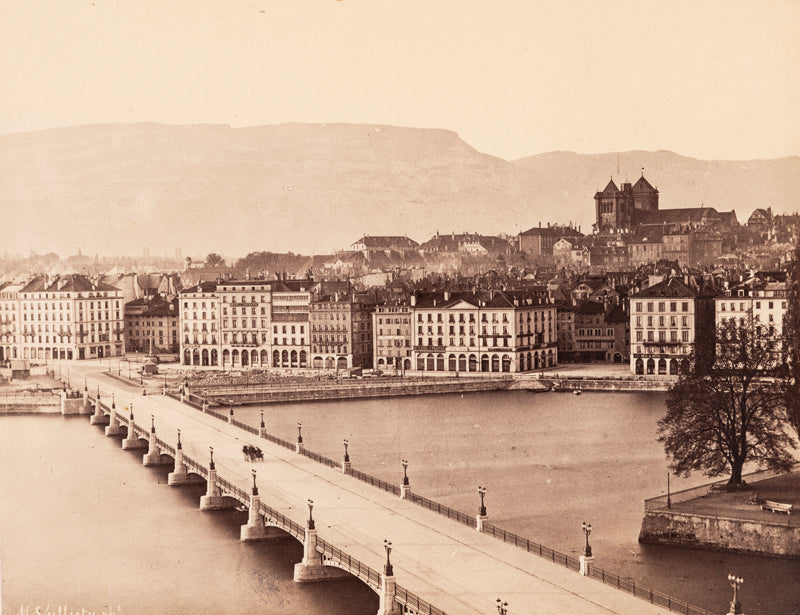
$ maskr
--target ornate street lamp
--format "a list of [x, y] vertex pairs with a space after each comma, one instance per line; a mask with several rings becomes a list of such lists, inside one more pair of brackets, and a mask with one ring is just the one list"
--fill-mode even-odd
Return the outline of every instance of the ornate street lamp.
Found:
[[151, 433], [155, 433], [154, 419], [154, 415], [152, 413], [151, 415]]
[[584, 553], [583, 553], [585, 557], [591, 557], [592, 555], [591, 547], [589, 543], [589, 536], [592, 530], [592, 525], [588, 524], [584, 521], [581, 526], [583, 531], [585, 535], [586, 543], [585, 541]]
[[405, 486], [409, 486], [409, 480], [407, 474], [408, 461], [406, 459], [402, 459], [401, 462], [404, 472], [403, 485]]
[[302, 425], [303, 424], [299, 422], [297, 424], [298, 432], [297, 443], [302, 445], [303, 441], [301, 431]]
[[308, 502], [309, 512], [308, 526], [307, 526], [309, 530], [314, 530], [315, 526], [312, 514], [313, 508], [313, 500], [309, 499], [306, 501]]
[[263, 430], [265, 428], [264, 415], [264, 409], [260, 410], [260, 426]]
[[349, 462], [350, 460], [348, 452], [348, 448], [349, 442], [346, 438], [343, 441], [345, 451], [344, 456], [344, 462]]
[[502, 601], [499, 597], [496, 602], [496, 604], [499, 615], [507, 615], [508, 609], [508, 602], [506, 601]]
[[214, 462], [213, 455], [214, 450], [212, 446], [209, 446], [210, 456], [209, 470], [215, 470], [215, 466]]
[[84, 391], [87, 392], [88, 392], [87, 380], [88, 379], [84, 378]]
[[255, 469], [251, 469], [251, 471], [253, 479], [253, 483], [252, 494], [255, 496], [259, 495], [258, 494], [258, 490], [256, 484], [256, 471]]
[[111, 407], [113, 411], [115, 408], [115, 393], [112, 392], [112, 405]]
[[730, 615], [737, 615], [742, 613], [741, 609], [741, 605], [737, 598], [737, 593], [739, 589], [743, 583], [743, 577], [738, 577], [733, 574], [729, 574], [728, 579], [734, 591], [733, 595], [733, 599], [730, 606]]
[[384, 541], [384, 545], [386, 552], [387, 558], [386, 563], [384, 567], [384, 573], [387, 577], [389, 576], [393, 576], [393, 568], [390, 561], [390, 554], [392, 549], [391, 546], [391, 542], [385, 539]]
[[180, 450], [182, 449], [181, 438], [181, 430], [179, 429], [177, 429], [177, 449]]
[[485, 487], [478, 486], [478, 492], [481, 498], [481, 502], [479, 510], [479, 514], [482, 516], [486, 516], [487, 512], [486, 513], [486, 508], [484, 504], [484, 498], [487, 491]]

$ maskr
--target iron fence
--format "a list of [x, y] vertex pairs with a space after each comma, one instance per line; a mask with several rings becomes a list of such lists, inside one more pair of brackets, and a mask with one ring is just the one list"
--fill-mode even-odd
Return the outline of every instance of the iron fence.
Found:
[[412, 611], [419, 615], [446, 615], [445, 612], [433, 606], [429, 603], [401, 587], [397, 586], [395, 592], [395, 601], [405, 607], [407, 612]]
[[399, 496], [401, 491], [399, 486], [387, 482], [365, 473], [351, 468], [348, 472], [348, 474], [358, 479], [371, 485], [376, 486], [383, 490], [393, 494]]
[[465, 513], [446, 506], [412, 492], [407, 494], [406, 499], [416, 504], [455, 520], [463, 524], [474, 528], [477, 522], [476, 518]]
[[301, 448], [300, 451], [301, 454], [317, 462], [332, 468], [339, 468], [341, 467], [340, 463], [335, 461], [320, 454]]
[[497, 527], [489, 523], [483, 523], [483, 532], [507, 542], [550, 561], [561, 565], [575, 571], [580, 571], [580, 563], [578, 559], [559, 552], [555, 550]]
[[338, 565], [374, 588], [379, 588], [381, 584], [381, 578], [378, 572], [324, 540], [318, 537], [317, 540], [317, 550], [325, 557], [335, 561]]
[[589, 564], [589, 576], [618, 589], [624, 591], [658, 606], [664, 607], [673, 612], [688, 615], [713, 615], [709, 611], [680, 600], [667, 594], [639, 585], [634, 581], [628, 578], [623, 578]]

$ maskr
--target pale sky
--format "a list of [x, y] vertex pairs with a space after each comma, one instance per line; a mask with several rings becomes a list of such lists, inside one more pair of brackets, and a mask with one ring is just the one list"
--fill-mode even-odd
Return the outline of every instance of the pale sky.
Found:
[[396, 0], [112, 1], [0, 0], [0, 134], [93, 123], [154, 121], [171, 124], [218, 123], [245, 126], [291, 122], [348, 122], [451, 129], [479, 151], [509, 159], [554, 150], [569, 150], [582, 153], [668, 149], [687, 156], [715, 159], [772, 158], [800, 153], [800, 1], [675, 0], [671, 1]]

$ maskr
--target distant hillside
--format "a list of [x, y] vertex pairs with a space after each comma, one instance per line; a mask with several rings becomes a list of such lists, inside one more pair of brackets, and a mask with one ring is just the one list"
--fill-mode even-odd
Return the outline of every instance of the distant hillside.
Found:
[[[422, 243], [437, 231], [478, 231], [488, 234], [519, 232], [543, 222], [579, 222], [587, 232], [593, 219], [593, 194], [616, 172], [617, 155], [544, 154], [510, 162], [478, 152], [449, 131], [366, 125], [324, 125], [294, 124], [235, 129], [225, 126], [169, 126], [153, 124], [87, 126], [0, 136], [0, 202], [3, 210], [2, 249], [10, 252], [53, 251], [63, 254], [113, 254], [170, 253], [180, 246], [185, 254], [217, 252], [234, 257], [261, 250], [323, 253], [347, 247], [361, 235], [406, 234]], [[734, 208], [742, 221], [756, 207], [772, 206], [775, 211], [797, 211], [800, 191], [800, 158], [746, 162], [710, 162], [681, 157], [668, 151], [619, 153], [620, 178], [635, 180], [644, 165], [647, 178], [660, 189], [664, 207], [706, 204], [725, 210]]]

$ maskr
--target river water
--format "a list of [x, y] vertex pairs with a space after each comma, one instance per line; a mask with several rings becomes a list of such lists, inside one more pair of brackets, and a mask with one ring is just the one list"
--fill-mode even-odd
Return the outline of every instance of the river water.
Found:
[[[477, 514], [479, 485], [487, 487], [486, 504], [491, 522], [562, 552], [578, 556], [583, 545], [582, 520], [593, 524], [591, 540], [597, 566], [720, 614], [725, 613], [732, 593], [726, 577], [731, 572], [746, 578], [740, 596], [748, 615], [800, 613], [800, 562], [638, 544], [644, 498], [666, 493], [667, 462], [656, 438], [656, 422], [664, 413], [663, 394], [533, 394], [521, 391], [341, 402], [303, 403], [263, 407], [268, 431], [293, 441], [301, 421], [305, 447], [339, 460], [346, 437], [353, 467], [398, 484], [402, 479], [401, 459], [407, 459], [411, 490], [460, 510]], [[141, 467], [141, 452], [121, 451], [118, 439], [102, 437], [102, 428], [90, 426], [86, 417], [0, 416], [0, 567], [4, 613], [66, 608], [122, 613], [215, 612], [308, 613], [312, 615], [375, 613], [378, 598], [357, 580], [300, 586], [292, 582], [292, 567], [301, 557], [301, 545], [291, 540], [256, 545], [239, 543], [238, 534], [247, 514], [234, 511], [202, 512], [196, 509], [203, 487], [166, 487], [167, 470]], [[236, 419], [258, 425], [258, 407], [236, 407]], [[673, 490], [708, 482], [703, 476], [670, 480]]]

